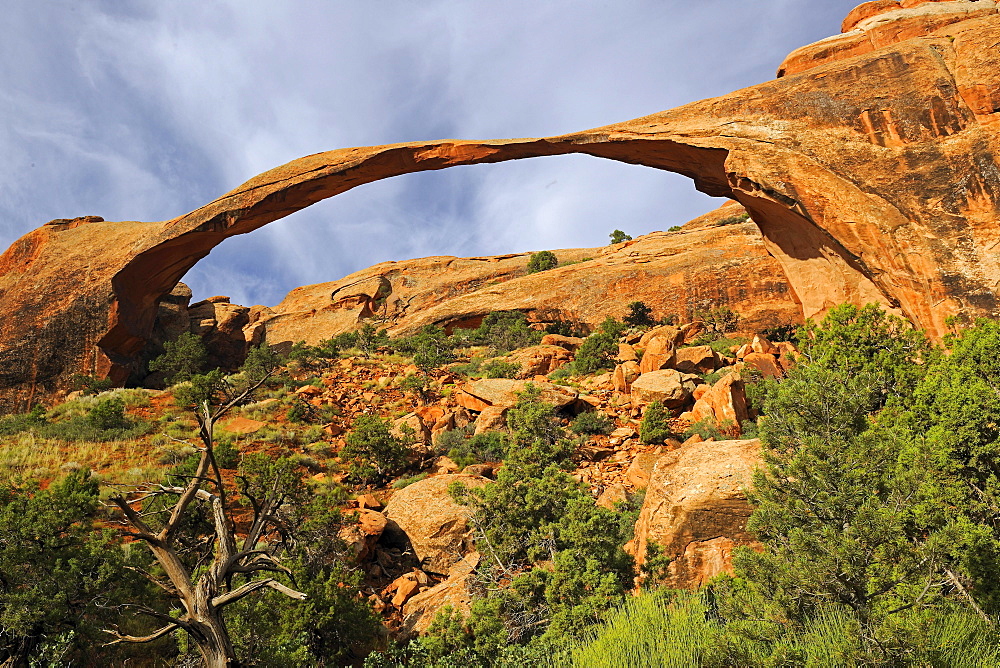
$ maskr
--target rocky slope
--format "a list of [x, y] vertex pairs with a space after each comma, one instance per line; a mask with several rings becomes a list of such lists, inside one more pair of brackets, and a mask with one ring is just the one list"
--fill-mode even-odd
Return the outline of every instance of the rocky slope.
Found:
[[1000, 105], [1000, 16], [993, 0], [936, 2], [875, 0], [852, 11], [842, 36], [793, 53], [774, 81], [646, 117], [568, 135], [538, 139], [421, 142], [339, 150], [311, 155], [264, 173], [198, 210], [166, 222], [106, 222], [96, 218], [53, 221], [19, 239], [0, 258], [0, 304], [7, 316], [0, 326], [0, 389], [3, 409], [21, 406], [64, 385], [73, 372], [95, 373], [123, 383], [134, 369], [151, 334], [159, 303], [189, 268], [229, 236], [250, 232], [283, 216], [364, 183], [403, 173], [548, 155], [580, 153], [673, 171], [689, 176], [703, 193], [735, 199], [749, 211], [770, 253], [779, 262], [805, 317], [818, 316], [835, 303], [876, 301], [891, 306], [936, 336], [942, 336], [948, 315], [996, 315], [1000, 267], [995, 249], [1000, 240], [1000, 174], [996, 162]]
[[607, 316], [624, 317], [627, 303], [638, 300], [650, 305], [657, 316], [689, 317], [694, 310], [726, 305], [740, 314], [747, 329], [760, 329], [802, 321], [801, 309], [779, 263], [768, 253], [758, 229], [751, 221], [738, 219], [744, 210], [732, 202], [674, 232], [659, 232], [612, 246], [554, 251], [564, 266], [534, 274], [525, 274], [529, 254], [476, 258], [443, 257], [381, 264], [338, 281], [297, 288], [275, 307], [259, 315], [270, 344], [303, 340], [313, 343], [332, 334], [357, 329], [364, 318], [377, 317], [395, 334], [408, 334], [430, 323], [448, 328], [477, 326], [484, 316], [493, 311], [521, 310], [536, 322], [569, 321], [593, 328]]

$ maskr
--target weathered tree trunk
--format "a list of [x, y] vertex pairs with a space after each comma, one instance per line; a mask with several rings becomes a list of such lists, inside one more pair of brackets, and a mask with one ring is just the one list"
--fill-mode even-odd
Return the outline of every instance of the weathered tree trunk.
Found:
[[192, 640], [198, 648], [204, 660], [206, 668], [239, 668], [240, 664], [237, 658], [222, 617], [218, 610], [214, 610], [216, 614], [203, 617], [199, 622], [192, 624], [189, 634]]

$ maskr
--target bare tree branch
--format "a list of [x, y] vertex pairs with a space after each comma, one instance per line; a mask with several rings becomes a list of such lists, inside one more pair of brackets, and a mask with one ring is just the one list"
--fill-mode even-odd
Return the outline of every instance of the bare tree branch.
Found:
[[178, 623], [171, 623], [146, 636], [134, 636], [125, 634], [121, 634], [116, 626], [108, 629], [103, 629], [103, 632], [113, 635], [116, 639], [102, 645], [106, 647], [124, 642], [137, 643], [146, 643], [151, 642], [165, 636], [181, 627]]
[[258, 580], [254, 580], [245, 584], [233, 591], [216, 597], [212, 601], [212, 605], [217, 608], [220, 608], [237, 601], [258, 590], [267, 587], [272, 588], [292, 598], [299, 600], [305, 600], [308, 595], [288, 588], [272, 578], [265, 578]]

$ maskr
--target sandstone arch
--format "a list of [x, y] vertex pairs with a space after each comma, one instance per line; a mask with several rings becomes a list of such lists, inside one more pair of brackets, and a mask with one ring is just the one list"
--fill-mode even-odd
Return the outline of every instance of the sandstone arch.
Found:
[[895, 308], [937, 337], [945, 331], [944, 319], [951, 314], [995, 314], [1000, 273], [1000, 171], [996, 163], [1000, 101], [1000, 54], [987, 46], [1000, 40], [1000, 21], [994, 1], [937, 3], [993, 9], [971, 15], [963, 9], [950, 24], [937, 17], [930, 28], [859, 55], [814, 56], [798, 73], [724, 96], [633, 120], [573, 134], [537, 139], [421, 142], [336, 150], [304, 157], [260, 175], [197, 210], [166, 222], [53, 221], [20, 238], [0, 258], [0, 302], [6, 317], [0, 328], [0, 387], [4, 407], [26, 404], [38, 392], [53, 392], [72, 372], [98, 373], [122, 383], [151, 329], [158, 302], [187, 270], [227, 237], [252, 231], [297, 210], [357, 186], [399, 174], [534, 157], [578, 153], [676, 172], [691, 177], [699, 191], [734, 198], [749, 210], [784, 269], [807, 318], [841, 301], [880, 301]]

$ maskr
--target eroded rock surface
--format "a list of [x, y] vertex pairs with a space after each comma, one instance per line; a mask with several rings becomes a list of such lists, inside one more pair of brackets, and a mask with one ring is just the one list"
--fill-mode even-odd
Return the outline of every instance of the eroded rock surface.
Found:
[[423, 570], [438, 574], [447, 574], [452, 566], [471, 550], [472, 544], [468, 526], [469, 509], [455, 502], [448, 492], [448, 486], [457, 482], [470, 487], [477, 487], [490, 483], [488, 479], [478, 476], [459, 474], [446, 474], [431, 477], [414, 483], [397, 492], [388, 503], [385, 510], [386, 517], [405, 533]]
[[696, 588], [716, 575], [731, 569], [731, 554], [733, 546], [753, 544], [753, 538], [745, 529], [751, 510], [742, 490], [750, 484], [753, 469], [761, 464], [759, 440], [707, 441], [687, 444], [679, 450], [661, 456], [653, 467], [633, 541], [626, 547], [640, 565], [645, 562], [649, 543], [654, 542], [671, 560], [665, 584], [673, 588]]
[[[567, 135], [537, 139], [417, 142], [316, 153], [266, 172], [191, 213], [163, 222], [108, 222], [95, 217], [51, 221], [16, 241], [0, 258], [0, 305], [6, 317], [0, 323], [0, 409], [25, 408], [37, 397], [64, 388], [74, 373], [94, 373], [120, 383], [134, 370], [151, 334], [159, 303], [191, 267], [219, 243], [362, 184], [404, 173], [541, 156], [581, 153], [684, 174], [704, 193], [738, 200], [763, 234], [763, 245], [778, 262], [802, 317], [819, 316], [838, 302], [878, 302], [894, 308], [938, 338], [945, 332], [945, 317], [996, 315], [1000, 265], [1000, 171], [996, 162], [1000, 106], [1000, 16], [993, 0], [936, 3], [902, 0], [897, 7], [885, 2], [869, 3], [844, 25], [850, 32], [790, 57], [777, 80], [645, 117]], [[346, 310], [379, 308], [383, 283], [343, 285], [329, 298]], [[628, 289], [615, 290], [614, 272], [636, 271], [627, 244], [606, 259], [608, 299], [619, 305]], [[571, 268], [562, 268], [522, 278], [524, 293], [536, 297], [560, 286]], [[429, 308], [411, 323], [458, 321], [464, 316], [459, 299], [449, 307]], [[743, 267], [720, 275], [750, 286], [758, 280]], [[693, 248], [699, 237], [692, 236], [678, 243]], [[480, 296], [491, 297], [490, 286], [481, 286]], [[571, 298], [565, 308], [580, 309]]]

